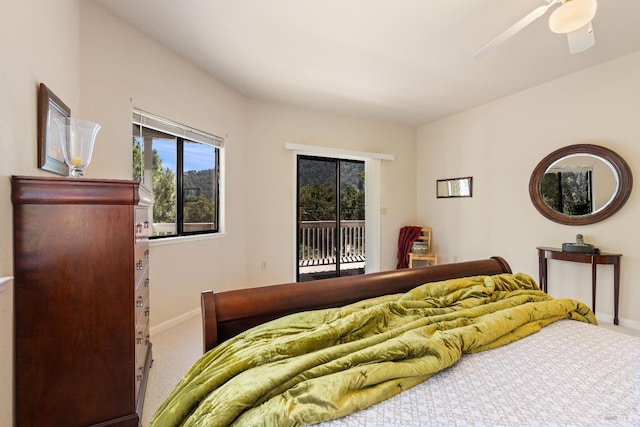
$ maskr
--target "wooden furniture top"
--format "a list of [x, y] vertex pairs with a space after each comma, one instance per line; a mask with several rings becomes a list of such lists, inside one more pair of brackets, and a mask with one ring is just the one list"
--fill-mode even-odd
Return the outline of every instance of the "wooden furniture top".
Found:
[[550, 247], [537, 247], [540, 256], [544, 255], [545, 258], [563, 260], [577, 262], [592, 263], [594, 259], [599, 264], [611, 264], [617, 262], [616, 260], [620, 258], [623, 254], [602, 252], [596, 253], [590, 253], [568, 252], [564, 251], [560, 248]]
[[[135, 205], [140, 201], [139, 182], [131, 180], [112, 180], [58, 177], [12, 176], [12, 201], [14, 205], [29, 204], [82, 204]], [[66, 188], [63, 192], [53, 190], [62, 185]]]

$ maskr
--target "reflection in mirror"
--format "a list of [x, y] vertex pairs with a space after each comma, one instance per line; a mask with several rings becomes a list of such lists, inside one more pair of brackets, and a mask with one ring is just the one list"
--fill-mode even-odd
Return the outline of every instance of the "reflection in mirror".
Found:
[[612, 200], [617, 190], [618, 183], [614, 168], [607, 162], [597, 156], [585, 155], [569, 155], [552, 164], [543, 175], [540, 187], [541, 194], [545, 204], [555, 211], [568, 216], [585, 215], [597, 212], [607, 206]]
[[437, 181], [437, 198], [466, 197], [472, 197], [472, 177], [462, 177], [464, 178], [442, 179]]
[[632, 185], [632, 178], [630, 168], [623, 159], [614, 152], [606, 148], [588, 144], [578, 144], [559, 149], [548, 155], [536, 166], [530, 180], [529, 189], [532, 202], [541, 214], [556, 222], [569, 225], [582, 225], [594, 223], [608, 217], [621, 208], [629, 197]]

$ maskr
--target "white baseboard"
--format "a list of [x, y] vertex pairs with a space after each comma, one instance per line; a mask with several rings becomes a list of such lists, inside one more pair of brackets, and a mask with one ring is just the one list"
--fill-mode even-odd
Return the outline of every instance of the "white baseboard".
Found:
[[[626, 328], [635, 330], [640, 331], [640, 321], [637, 321], [623, 318], [619, 318], [619, 325]], [[596, 317], [599, 322], [605, 322], [603, 323], [613, 324], [613, 314], [607, 313], [601, 312], [603, 313], [596, 313]]]
[[154, 326], [150, 327], [150, 336], [152, 337], [167, 330], [193, 318], [201, 315], [201, 308], [197, 308], [190, 311]]
[[626, 319], [619, 319], [619, 326], [620, 326], [638, 331], [640, 331], [640, 322]]

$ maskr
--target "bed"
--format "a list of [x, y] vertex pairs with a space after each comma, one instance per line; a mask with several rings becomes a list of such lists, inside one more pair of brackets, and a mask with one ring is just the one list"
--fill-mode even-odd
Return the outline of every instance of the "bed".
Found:
[[[578, 301], [554, 299], [542, 292], [530, 276], [512, 273], [508, 263], [498, 256], [491, 259], [330, 279], [314, 282], [285, 284], [221, 292], [202, 292], [203, 336], [204, 356], [190, 369], [152, 419], [151, 425], [247, 425], [401, 426], [498, 425], [638, 425], [640, 339], [599, 327], [590, 309]], [[347, 324], [351, 335], [341, 335], [339, 357], [327, 352], [335, 347], [306, 347]], [[405, 330], [387, 341], [387, 326], [408, 313], [412, 316], [407, 324], [421, 323], [419, 328]], [[318, 363], [281, 379], [282, 366], [310, 361]], [[413, 342], [429, 340], [437, 341], [417, 357]], [[478, 289], [492, 288], [490, 294], [480, 296], [488, 305], [476, 305]], [[265, 346], [257, 353], [247, 344], [257, 336]], [[472, 319], [452, 317], [459, 312], [473, 312]], [[346, 379], [336, 376], [336, 370], [347, 370], [352, 376]], [[296, 358], [281, 355], [300, 345]], [[217, 416], [227, 411], [237, 411], [223, 422]], [[509, 306], [509, 311], [491, 311], [496, 304]], [[376, 340], [374, 346], [356, 347], [366, 340]], [[379, 353], [392, 354], [391, 359], [379, 360]], [[253, 389], [274, 389], [263, 396]], [[262, 364], [265, 352], [275, 359]], [[487, 324], [503, 331], [494, 334]], [[375, 354], [374, 359], [364, 359], [363, 354]], [[355, 328], [353, 319], [365, 319]], [[432, 311], [438, 320], [430, 321]]]

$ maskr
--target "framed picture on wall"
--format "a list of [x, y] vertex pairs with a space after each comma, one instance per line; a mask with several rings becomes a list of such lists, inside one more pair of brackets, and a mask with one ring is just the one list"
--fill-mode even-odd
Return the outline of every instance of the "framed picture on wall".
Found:
[[61, 175], [68, 175], [69, 170], [64, 160], [59, 132], [53, 125], [53, 120], [58, 117], [70, 117], [71, 111], [44, 83], [40, 83], [38, 97], [38, 168], [45, 170]]
[[437, 198], [472, 197], [473, 179], [472, 177], [460, 177], [462, 178], [441, 179], [437, 180], [437, 185], [436, 194]]

